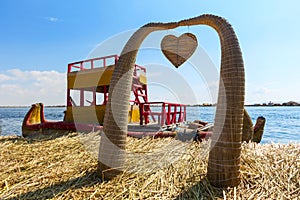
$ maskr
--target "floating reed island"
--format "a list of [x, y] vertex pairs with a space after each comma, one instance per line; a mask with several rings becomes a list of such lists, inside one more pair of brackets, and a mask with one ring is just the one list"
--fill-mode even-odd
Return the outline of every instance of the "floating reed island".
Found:
[[0, 137], [1, 160], [0, 169], [0, 199], [297, 199], [300, 195], [300, 144], [267, 144], [243, 143], [241, 151], [241, 183], [237, 188], [219, 189], [211, 186], [206, 178], [209, 147], [211, 141], [205, 141], [201, 143], [193, 142], [184, 142], [171, 138], [154, 139], [150, 138], [138, 139], [128, 137], [127, 142], [125, 171], [109, 181], [101, 181], [97, 171], [97, 158], [99, 146], [100, 135], [96, 133], [84, 134], [72, 133], [66, 136], [50, 139], [27, 139], [20, 137]]

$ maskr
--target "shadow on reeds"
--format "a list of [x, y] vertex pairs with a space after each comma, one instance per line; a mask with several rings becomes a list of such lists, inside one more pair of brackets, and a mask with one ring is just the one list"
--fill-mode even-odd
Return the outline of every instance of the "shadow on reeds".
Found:
[[191, 187], [181, 192], [175, 199], [177, 200], [196, 199], [215, 199], [222, 198], [223, 200], [223, 189], [220, 189], [212, 186], [209, 182], [205, 176], [202, 180]]
[[75, 189], [79, 189], [84, 187], [88, 187], [92, 186], [101, 182], [101, 181], [98, 175], [97, 176], [97, 171], [91, 171], [93, 172], [89, 172], [83, 176], [68, 180], [68, 181], [58, 183], [50, 186], [25, 193], [19, 195], [14, 197], [6, 198], [4, 199], [8, 200], [27, 199], [48, 199], [56, 197], [60, 194], [70, 189], [75, 190]]

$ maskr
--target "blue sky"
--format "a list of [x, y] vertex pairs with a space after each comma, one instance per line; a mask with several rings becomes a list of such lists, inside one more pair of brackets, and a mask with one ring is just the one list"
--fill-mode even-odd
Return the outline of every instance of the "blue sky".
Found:
[[[291, 100], [300, 101], [299, 82], [300, 36], [300, 2], [296, 0], [281, 1], [277, 0], [257, 0], [247, 1], [229, 0], [225, 1], [211, 0], [160, 1], [156, 0], [147, 1], [135, 0], [127, 1], [117, 0], [103, 1], [91, 0], [87, 1], [71, 0], [62, 1], [54, 0], [0, 0], [0, 97], [0, 105], [26, 105], [36, 102], [42, 101], [46, 104], [65, 104], [65, 75], [67, 63], [84, 59], [98, 44], [123, 32], [137, 28], [149, 22], [163, 22], [176, 21], [208, 13], [225, 17], [234, 27], [238, 36], [241, 46], [245, 63], [246, 75], [246, 103], [283, 102]], [[197, 36], [199, 44], [207, 53], [218, 69], [220, 61], [220, 50], [219, 43], [216, 33], [210, 28], [204, 26], [175, 29], [179, 33], [192, 32]], [[139, 59], [140, 64], [147, 64], [148, 60]], [[210, 100], [199, 98], [199, 103]]]

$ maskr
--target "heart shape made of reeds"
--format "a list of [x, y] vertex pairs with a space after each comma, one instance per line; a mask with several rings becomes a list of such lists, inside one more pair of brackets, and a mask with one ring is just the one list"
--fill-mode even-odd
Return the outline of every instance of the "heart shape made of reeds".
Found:
[[162, 39], [161, 44], [161, 49], [163, 53], [170, 62], [177, 68], [181, 65], [192, 56], [198, 45], [197, 39], [195, 35], [191, 33], [185, 33], [178, 37], [177, 37], [173, 35], [167, 35]]

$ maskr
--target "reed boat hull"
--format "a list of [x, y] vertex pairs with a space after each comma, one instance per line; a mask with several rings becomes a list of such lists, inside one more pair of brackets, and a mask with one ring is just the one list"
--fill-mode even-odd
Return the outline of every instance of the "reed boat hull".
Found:
[[[89, 123], [78, 123], [63, 121], [49, 121], [45, 119], [44, 114], [44, 105], [40, 103], [33, 104], [23, 120], [22, 129], [22, 137], [38, 137], [61, 136], [73, 132], [87, 133], [94, 132], [102, 132], [103, 126], [95, 124]], [[149, 124], [145, 125], [133, 124], [129, 124], [128, 127], [127, 135], [133, 137], [137, 138], [150, 137], [157, 138], [172, 137], [182, 141], [192, 140], [200, 142], [207, 139], [211, 137], [213, 133], [213, 125], [199, 120], [193, 121], [195, 122], [174, 124], [163, 127], [158, 124]], [[250, 139], [244, 140], [243, 141], [249, 142], [250, 140], [254, 142], [259, 143], [262, 137], [266, 120], [264, 117], [261, 116], [257, 118], [255, 126], [251, 125], [250, 130], [252, 131]], [[250, 128], [244, 124], [243, 127], [243, 135], [248, 134], [247, 127]]]
[[[76, 123], [61, 121], [49, 121], [45, 119], [44, 114], [44, 105], [41, 103], [33, 104], [23, 120], [22, 129], [22, 137], [37, 137], [58, 136], [70, 133], [71, 132], [81, 132], [85, 133], [94, 132], [101, 132], [104, 126], [84, 123]], [[177, 138], [186, 138], [186, 137], [182, 137], [182, 133], [190, 132], [184, 135], [188, 137], [187, 138], [194, 139], [200, 141], [211, 136], [212, 132], [210, 131], [193, 131], [187, 127], [183, 128], [178, 125], [169, 126], [163, 129], [157, 124], [151, 125], [153, 124], [145, 125], [141, 126], [136, 124], [129, 124], [127, 135], [136, 138], [151, 137], [156, 138], [173, 137], [181, 136]], [[191, 125], [195, 127], [195, 124]]]

